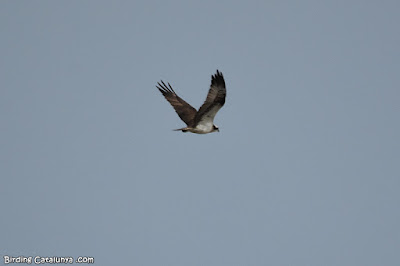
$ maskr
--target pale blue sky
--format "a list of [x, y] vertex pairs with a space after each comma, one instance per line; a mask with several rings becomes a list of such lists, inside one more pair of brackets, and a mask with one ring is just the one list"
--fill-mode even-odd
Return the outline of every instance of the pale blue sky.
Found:
[[[92, 256], [97, 265], [216, 265], [316, 265], [400, 265], [400, 104], [400, 1], [210, 1], [0, 1], [0, 177], [0, 256]], [[204, 136], [171, 131], [184, 125], [155, 87], [160, 78], [170, 83], [180, 96], [197, 108], [205, 99], [212, 75], [217, 68], [224, 74], [227, 86], [227, 102], [214, 120], [221, 132]]]

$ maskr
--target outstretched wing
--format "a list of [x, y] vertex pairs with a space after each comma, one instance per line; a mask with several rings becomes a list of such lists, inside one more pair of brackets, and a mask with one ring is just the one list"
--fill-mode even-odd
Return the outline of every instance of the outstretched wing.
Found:
[[226, 90], [224, 78], [221, 72], [217, 70], [216, 74], [212, 76], [211, 84], [206, 100], [200, 108], [195, 117], [194, 126], [200, 123], [213, 125], [213, 121], [216, 114], [221, 108], [224, 105], [226, 96]]
[[180, 118], [189, 126], [193, 121], [195, 117], [197, 112], [196, 109], [186, 102], [176, 94], [169, 83], [168, 84], [169, 88], [167, 87], [163, 81], [160, 82], [163, 84], [158, 83], [159, 86], [156, 86], [166, 99], [173, 107]]

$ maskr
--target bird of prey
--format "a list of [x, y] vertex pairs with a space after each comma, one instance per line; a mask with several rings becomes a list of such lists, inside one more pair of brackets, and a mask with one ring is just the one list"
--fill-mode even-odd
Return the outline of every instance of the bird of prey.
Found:
[[218, 131], [219, 133], [219, 128], [213, 123], [214, 117], [224, 104], [226, 96], [226, 90], [224, 78], [221, 72], [220, 73], [217, 69], [216, 74], [212, 75], [210, 88], [207, 97], [205, 101], [198, 111], [177, 95], [169, 83], [168, 86], [162, 81], [156, 86], [166, 99], [173, 107], [180, 118], [185, 122], [187, 126], [174, 131], [190, 132], [198, 134], [205, 134]]

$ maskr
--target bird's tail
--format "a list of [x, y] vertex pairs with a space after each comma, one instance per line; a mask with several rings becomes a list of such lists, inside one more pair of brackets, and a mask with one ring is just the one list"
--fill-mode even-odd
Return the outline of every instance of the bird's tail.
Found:
[[188, 130], [188, 128], [186, 127], [178, 129], [176, 129], [172, 130], [174, 131], [178, 131], [187, 132]]

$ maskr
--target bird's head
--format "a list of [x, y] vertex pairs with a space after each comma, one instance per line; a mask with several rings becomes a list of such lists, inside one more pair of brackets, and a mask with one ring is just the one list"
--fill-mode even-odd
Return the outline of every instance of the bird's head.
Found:
[[213, 131], [211, 132], [219, 132], [219, 128], [215, 125], [213, 125]]

